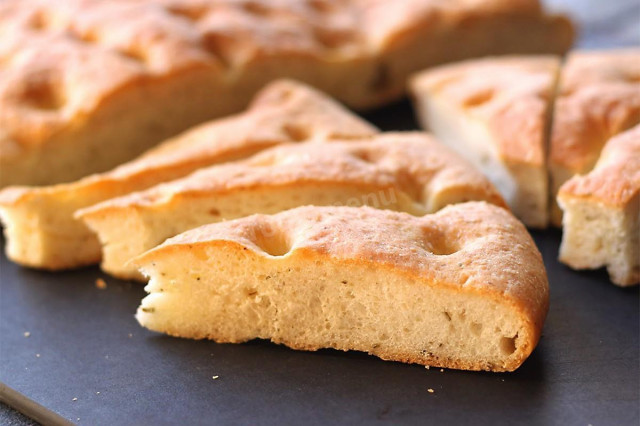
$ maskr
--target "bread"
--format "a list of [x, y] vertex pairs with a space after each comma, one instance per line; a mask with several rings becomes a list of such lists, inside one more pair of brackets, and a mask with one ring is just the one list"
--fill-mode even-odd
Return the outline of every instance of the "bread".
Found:
[[418, 118], [422, 127], [429, 129], [439, 139], [475, 164], [497, 187], [515, 214], [529, 227], [546, 228], [548, 221], [548, 183], [546, 163], [546, 143], [548, 124], [559, 67], [559, 58], [554, 56], [513, 56], [467, 61], [434, 68], [415, 75], [410, 84]]
[[[640, 122], [640, 47], [605, 51], [579, 51], [571, 53], [562, 72], [558, 97], [556, 103], [550, 145], [549, 165], [551, 180], [552, 200], [563, 183], [574, 175], [588, 173], [595, 165], [603, 147], [610, 138]], [[560, 226], [562, 222], [562, 213], [555, 200], [552, 204], [551, 218], [553, 225]]]
[[424, 133], [389, 133], [359, 141], [302, 144], [277, 147], [240, 162], [206, 168], [182, 179], [160, 185], [144, 191], [113, 199], [76, 213], [97, 235], [103, 246], [103, 270], [119, 278], [142, 279], [136, 268], [128, 263], [130, 259], [184, 231], [204, 224], [261, 213], [271, 214], [302, 205], [370, 205], [378, 208], [403, 211], [418, 215], [436, 211], [448, 204], [471, 200], [485, 200], [504, 206], [502, 199], [490, 183], [469, 164]]
[[564, 213], [563, 220], [563, 237], [560, 249], [560, 260], [575, 269], [593, 269], [606, 266], [612, 281], [621, 287], [640, 283], [640, 124], [631, 129], [618, 135], [607, 142], [594, 169], [585, 175], [574, 176], [561, 187], [558, 196], [558, 202]]
[[301, 207], [271, 216], [257, 215], [205, 226], [180, 234], [134, 260], [150, 282], [136, 316], [141, 325], [149, 329], [181, 337], [236, 343], [261, 338], [302, 350], [332, 349], [365, 351], [383, 359], [441, 367], [473, 370], [512, 371], [520, 366], [537, 344], [548, 307], [548, 283], [541, 256], [524, 226], [506, 210], [483, 202], [471, 202], [449, 206], [434, 214], [421, 217], [363, 207]]
[[100, 262], [100, 245], [94, 234], [80, 221], [73, 218], [74, 211], [105, 200], [150, 187], [158, 183], [182, 177], [201, 167], [247, 157], [258, 151], [281, 143], [303, 141], [310, 138], [330, 139], [335, 138], [351, 138], [373, 135], [377, 130], [322, 94], [306, 86], [289, 81], [279, 81], [271, 84], [258, 94], [247, 111], [238, 115], [204, 124], [164, 143], [135, 160], [107, 172], [90, 176], [75, 182], [46, 187], [10, 187], [0, 192], [0, 218], [4, 222], [8, 258], [27, 266], [54, 270], [76, 267]]
[[72, 181], [95, 172], [102, 172], [131, 159], [158, 142], [203, 121], [240, 111], [259, 88], [275, 78], [288, 77], [304, 81], [356, 108], [371, 108], [401, 96], [407, 75], [430, 65], [475, 56], [516, 52], [565, 52], [573, 41], [573, 28], [567, 18], [545, 14], [538, 0], [447, 1], [431, 0], [264, 0], [145, 0], [133, 1], [66, 0], [62, 3], [48, 0], [4, 0], [0, 8], [0, 187], [15, 184], [38, 185]]

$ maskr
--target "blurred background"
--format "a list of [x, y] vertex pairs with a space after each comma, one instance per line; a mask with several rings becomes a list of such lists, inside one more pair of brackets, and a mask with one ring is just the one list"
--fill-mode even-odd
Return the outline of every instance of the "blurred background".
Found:
[[551, 10], [569, 13], [579, 26], [579, 37], [576, 47], [585, 48], [605, 48], [625, 46], [640, 46], [640, 0], [544, 0], [544, 2]]

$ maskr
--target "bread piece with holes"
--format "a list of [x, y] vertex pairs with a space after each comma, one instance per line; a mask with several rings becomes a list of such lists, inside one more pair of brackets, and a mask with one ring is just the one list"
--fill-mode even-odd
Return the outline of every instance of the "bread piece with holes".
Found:
[[562, 212], [555, 200], [561, 185], [576, 174], [586, 174], [594, 167], [606, 142], [612, 137], [640, 123], [640, 48], [629, 48], [603, 51], [579, 51], [571, 53], [562, 71], [559, 92], [555, 107], [554, 118], [550, 144], [549, 166], [551, 181], [552, 200], [551, 221], [556, 227], [562, 224]]
[[145, 289], [149, 294], [142, 302], [136, 316], [142, 326], [175, 336], [238, 343], [260, 338], [303, 350], [329, 349], [366, 351], [383, 359], [441, 367], [472, 370], [511, 371], [519, 367], [537, 345], [548, 307], [548, 283], [541, 256], [523, 225], [506, 210], [480, 201], [448, 206], [437, 213], [421, 217], [363, 207], [301, 207], [271, 216], [259, 215], [200, 227], [175, 237], [134, 260], [150, 281]]
[[638, 285], [640, 281], [640, 124], [632, 129], [620, 134], [607, 142], [598, 161], [592, 171], [585, 175], [574, 176], [561, 187], [558, 196], [558, 202], [563, 211], [563, 237], [560, 249], [560, 260], [575, 269], [593, 269], [606, 266], [612, 282], [620, 286]]
[[0, 192], [0, 218], [4, 224], [8, 258], [27, 266], [54, 270], [77, 267], [99, 262], [101, 256], [99, 240], [83, 223], [73, 217], [74, 211], [114, 197], [145, 189], [161, 182], [176, 179], [202, 167], [247, 157], [259, 151], [281, 143], [302, 141], [312, 138], [326, 140], [372, 136], [377, 130], [322, 94], [306, 86], [289, 81], [279, 81], [270, 84], [258, 94], [247, 111], [238, 115], [204, 124], [166, 142], [136, 159], [108, 172], [92, 175], [75, 182], [46, 187], [9, 187]]
[[424, 133], [389, 133], [359, 141], [335, 142], [329, 144], [313, 143], [276, 147], [244, 161], [203, 169], [185, 178], [157, 186], [144, 191], [113, 199], [78, 212], [78, 216], [97, 234], [103, 248], [102, 270], [120, 278], [141, 279], [137, 269], [128, 263], [130, 259], [184, 231], [208, 223], [241, 217], [256, 213], [274, 213], [303, 205], [369, 205], [383, 209], [404, 211], [418, 215], [436, 211], [448, 204], [471, 200], [485, 200], [504, 206], [502, 199], [492, 185], [470, 165]]
[[545, 228], [548, 222], [548, 183], [546, 161], [547, 152], [546, 145], [548, 125], [560, 61], [556, 56], [514, 56], [467, 61], [435, 68], [416, 75], [411, 82], [411, 89], [420, 125], [430, 130], [442, 141], [472, 162], [494, 183], [513, 211], [528, 227]]
[[475, 56], [516, 52], [564, 52], [572, 43], [573, 29], [567, 18], [545, 14], [538, 0], [505, 1], [375, 0], [152, 0], [130, 1], [66, 0], [60, 3], [47, 0], [6, 0], [0, 3], [0, 187], [12, 184], [48, 184], [71, 181], [92, 173], [104, 171], [135, 157], [158, 142], [203, 121], [242, 110], [255, 92], [272, 79], [287, 77], [305, 81], [355, 108], [370, 108], [397, 98], [403, 93], [406, 76], [429, 65]]

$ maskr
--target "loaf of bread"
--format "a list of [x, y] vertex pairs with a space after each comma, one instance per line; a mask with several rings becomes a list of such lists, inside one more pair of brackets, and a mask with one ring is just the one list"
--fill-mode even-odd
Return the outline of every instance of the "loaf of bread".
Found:
[[0, 218], [4, 224], [7, 256], [14, 261], [27, 266], [54, 270], [77, 267], [99, 262], [101, 254], [98, 239], [83, 223], [73, 217], [74, 211], [114, 197], [145, 189], [161, 182], [176, 179], [186, 175], [201, 167], [247, 157], [261, 150], [281, 143], [302, 141], [315, 138], [325, 140], [364, 137], [377, 133], [377, 129], [352, 114], [331, 99], [309, 87], [289, 81], [279, 81], [270, 84], [258, 94], [247, 111], [238, 115], [204, 124], [162, 144], [136, 159], [108, 172], [93, 175], [72, 183], [43, 187], [10, 187], [0, 191]]
[[606, 266], [612, 282], [623, 287], [640, 283], [640, 124], [607, 142], [597, 163], [593, 170], [585, 175], [574, 176], [561, 187], [558, 196], [558, 202], [564, 213], [563, 220], [563, 236], [559, 257], [561, 261], [576, 269], [593, 269]]
[[5, 0], [0, 3], [0, 179], [0, 187], [12, 184], [40, 185], [71, 181], [92, 173], [101, 172], [136, 157], [151, 146], [200, 122], [242, 110], [255, 92], [274, 78], [288, 77], [307, 82], [355, 108], [370, 108], [401, 96], [407, 75], [420, 69], [448, 61], [489, 54], [541, 52], [558, 53], [568, 50], [573, 38], [572, 24], [564, 17], [545, 14], [538, 0], [505, 1], [431, 0], [145, 0], [134, 1], [120, 0]]
[[[556, 100], [550, 144], [549, 165], [552, 196], [553, 200], [564, 182], [576, 174], [586, 174], [594, 167], [606, 142], [612, 137], [640, 122], [640, 48], [601, 51], [578, 51], [570, 54], [567, 62], [562, 71], [558, 96]], [[552, 201], [551, 219], [553, 225], [560, 226], [562, 222], [562, 212], [555, 201]]]
[[130, 259], [161, 243], [166, 239], [192, 228], [209, 223], [261, 213], [269, 214], [304, 205], [369, 205], [377, 208], [402, 211], [418, 215], [436, 211], [448, 204], [471, 200], [484, 200], [500, 205], [505, 204], [493, 186], [469, 164], [427, 135], [417, 133], [388, 133], [358, 141], [288, 145], [273, 148], [244, 161], [202, 169], [187, 177], [126, 196], [113, 199], [79, 211], [77, 215], [96, 233], [103, 247], [102, 270], [119, 278], [142, 279], [136, 268], [128, 263]]
[[383, 359], [442, 367], [473, 370], [512, 371], [519, 367], [538, 343], [548, 306], [548, 283], [541, 256], [523, 225], [506, 210], [480, 201], [448, 206], [437, 213], [421, 217], [363, 207], [301, 207], [271, 216], [259, 215], [199, 227], [170, 239], [133, 261], [150, 280], [145, 289], [149, 293], [137, 311], [138, 322], [149, 329], [181, 337], [237, 343], [260, 338], [303, 350], [329, 349], [366, 351]]
[[423, 127], [432, 131], [437, 138], [460, 153], [482, 170], [497, 187], [515, 214], [529, 227], [546, 228], [548, 221], [548, 183], [546, 161], [547, 130], [560, 61], [558, 56], [514, 56], [466, 61], [434, 68], [416, 75], [410, 83], [419, 121]]

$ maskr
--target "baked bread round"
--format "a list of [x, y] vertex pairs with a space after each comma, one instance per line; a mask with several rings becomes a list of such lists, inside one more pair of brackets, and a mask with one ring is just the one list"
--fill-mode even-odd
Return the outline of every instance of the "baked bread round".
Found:
[[407, 75], [428, 66], [459, 59], [490, 54], [542, 52], [561, 53], [568, 49], [573, 39], [572, 25], [565, 17], [545, 14], [538, 0], [501, 1], [433, 0], [225, 0], [110, 0], [3, 0], [0, 5], [0, 187], [14, 184], [39, 185], [72, 181], [93, 173], [105, 171], [133, 158], [163, 140], [204, 121], [241, 111], [260, 88], [273, 79], [285, 77], [307, 82], [355, 108], [371, 108], [402, 96]]

